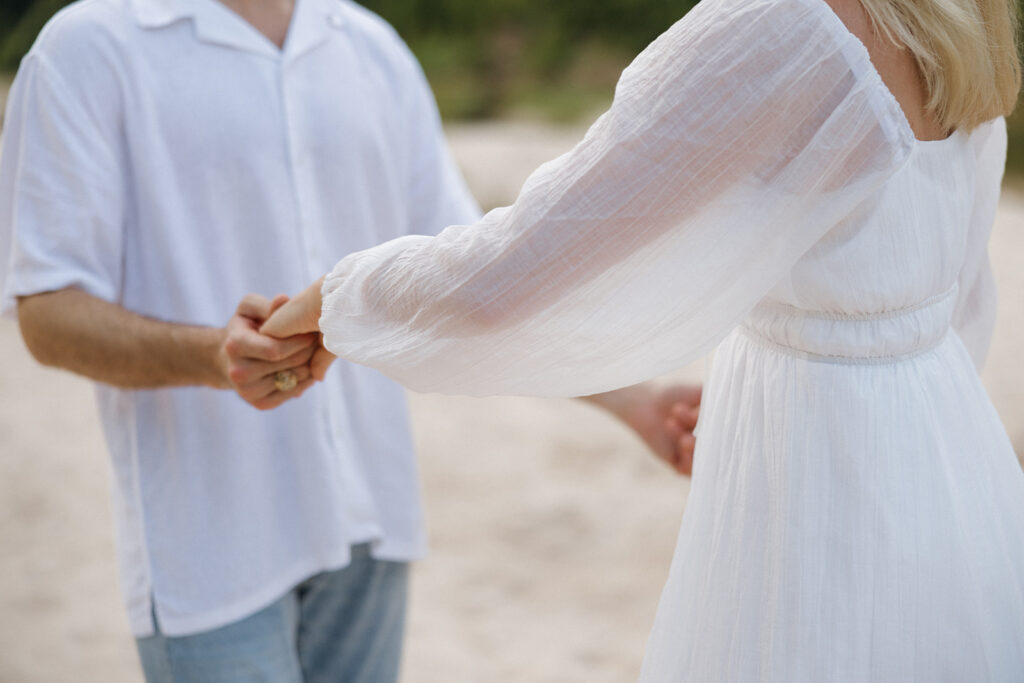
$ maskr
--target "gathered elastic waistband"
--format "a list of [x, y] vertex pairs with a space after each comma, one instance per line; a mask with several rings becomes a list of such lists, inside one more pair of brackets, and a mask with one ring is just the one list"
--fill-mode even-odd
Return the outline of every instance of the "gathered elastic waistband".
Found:
[[839, 363], [887, 363], [908, 359], [930, 351], [942, 343], [951, 330], [952, 318], [958, 291], [955, 284], [950, 290], [909, 307], [883, 312], [860, 314], [805, 310], [777, 302], [761, 302], [740, 326], [743, 333], [782, 352], [815, 361]]

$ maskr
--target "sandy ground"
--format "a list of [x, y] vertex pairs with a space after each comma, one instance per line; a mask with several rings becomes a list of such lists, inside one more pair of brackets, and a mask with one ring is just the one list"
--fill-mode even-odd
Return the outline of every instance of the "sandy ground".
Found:
[[[404, 681], [408, 683], [588, 681], [592, 683], [634, 681], [689, 487], [653, 461], [624, 429], [590, 408], [568, 401], [414, 396], [413, 407], [433, 548], [432, 557], [415, 568]], [[105, 453], [88, 383], [69, 374], [40, 368], [28, 357], [13, 323], [2, 319], [0, 329], [0, 511], [0, 683], [139, 682], [141, 678], [117, 592]], [[985, 380], [1021, 454], [1024, 443], [1024, 370], [1018, 354], [1024, 338], [1024, 196], [1006, 196], [991, 245], [1002, 293], [999, 327]], [[507, 203], [532, 168], [570, 146], [579, 133], [522, 124], [490, 124], [451, 129], [452, 146], [484, 205]], [[699, 363], [679, 376], [700, 377], [705, 364]]]

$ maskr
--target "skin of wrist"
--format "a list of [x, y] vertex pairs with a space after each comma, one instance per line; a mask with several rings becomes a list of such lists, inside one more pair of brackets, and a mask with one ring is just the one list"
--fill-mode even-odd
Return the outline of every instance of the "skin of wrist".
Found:
[[653, 394], [653, 389], [650, 384], [645, 383], [623, 389], [618, 401], [619, 406], [616, 413], [624, 423], [632, 427], [637, 426], [641, 421], [640, 413], [647, 407]]
[[645, 383], [583, 398], [587, 401], [606, 410], [628, 425], [633, 426], [639, 422], [639, 414], [652, 390], [649, 384]]
[[206, 360], [205, 364], [208, 369], [208, 378], [206, 384], [212, 388], [221, 389], [227, 389], [232, 387], [228, 374], [230, 365], [227, 351], [225, 345], [228, 335], [227, 328], [215, 329], [211, 327], [206, 344], [206, 350], [203, 355]]
[[311, 329], [318, 331], [320, 330], [319, 322], [323, 303], [322, 298], [322, 288], [326, 276], [322, 277], [308, 289], [310, 294], [307, 306], [308, 308], [307, 314], [309, 317], [309, 322]]

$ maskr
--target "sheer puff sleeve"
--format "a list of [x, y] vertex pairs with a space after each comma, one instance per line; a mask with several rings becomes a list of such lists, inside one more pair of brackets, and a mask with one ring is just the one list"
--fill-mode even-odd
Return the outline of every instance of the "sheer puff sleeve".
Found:
[[953, 326], [970, 353], [977, 369], [981, 371], [990, 346], [996, 318], [996, 286], [988, 253], [988, 243], [996, 215], [1007, 153], [1007, 132], [1005, 119], [1000, 117], [984, 124], [971, 133], [971, 142], [975, 152], [976, 165], [974, 201], [962, 268], [958, 279], [959, 296], [953, 317]]
[[820, 237], [869, 195], [907, 159], [913, 136], [869, 62], [866, 50], [821, 0], [706, 0], [652, 44], [622, 74], [612, 106], [573, 150], [535, 171], [512, 207], [494, 210], [473, 226], [452, 226], [436, 237], [405, 237], [347, 257], [324, 280], [321, 325], [327, 347], [341, 357], [376, 368], [413, 390], [478, 395], [581, 396], [632, 384], [674, 370], [711, 350]]

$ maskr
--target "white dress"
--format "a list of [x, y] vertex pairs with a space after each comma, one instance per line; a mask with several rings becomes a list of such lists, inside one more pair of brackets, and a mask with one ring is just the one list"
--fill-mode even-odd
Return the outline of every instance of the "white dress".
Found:
[[437, 238], [407, 237], [343, 259], [325, 281], [322, 326], [331, 351], [377, 368], [415, 390], [471, 394], [582, 395], [620, 387], [671, 371], [718, 346], [703, 402], [691, 496], [640, 678], [645, 681], [1024, 681], [1024, 474], [977, 374], [991, 335], [995, 297], [986, 251], [1005, 159], [1006, 131], [1001, 118], [939, 142], [918, 142], [862, 46], [822, 0], [706, 0], [646, 50], [622, 76], [614, 104], [573, 151], [536, 171], [513, 206], [492, 212], [476, 225], [449, 228]]

